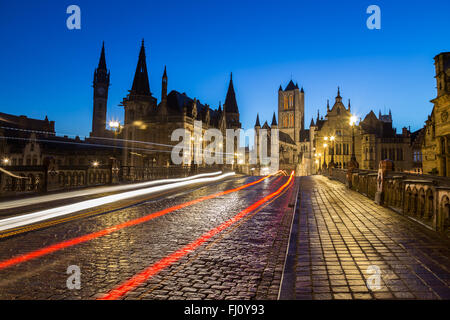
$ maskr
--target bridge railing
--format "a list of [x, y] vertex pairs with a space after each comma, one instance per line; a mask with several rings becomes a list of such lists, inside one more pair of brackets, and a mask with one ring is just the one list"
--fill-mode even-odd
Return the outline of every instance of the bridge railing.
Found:
[[201, 173], [213, 172], [221, 170], [225, 172], [231, 168], [214, 166], [179, 166], [137, 167], [124, 166], [120, 167], [115, 159], [108, 164], [95, 166], [89, 165], [67, 166], [58, 166], [53, 159], [46, 159], [43, 165], [37, 166], [5, 166], [1, 168], [5, 170], [0, 172], [0, 197], [7, 197], [25, 194], [41, 193], [51, 191], [59, 191], [101, 185], [139, 181], [145, 181], [170, 178], [184, 177]]
[[[392, 171], [385, 174], [381, 185], [381, 204], [428, 226], [434, 230], [450, 235], [450, 179], [446, 178], [429, 175], [418, 175], [409, 173]], [[354, 169], [351, 175], [351, 184], [348, 183], [347, 171], [342, 169], [332, 168], [323, 173], [324, 175], [348, 185], [354, 190], [374, 200], [379, 186], [378, 171], [370, 170], [362, 170]]]

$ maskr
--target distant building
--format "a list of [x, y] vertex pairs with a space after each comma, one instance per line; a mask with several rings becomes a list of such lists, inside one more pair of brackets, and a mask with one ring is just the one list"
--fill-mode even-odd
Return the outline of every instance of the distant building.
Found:
[[423, 172], [426, 174], [433, 174], [446, 177], [450, 177], [450, 121], [449, 117], [450, 111], [450, 52], [442, 52], [434, 58], [435, 62], [435, 75], [437, 86], [437, 97], [431, 101], [434, 105], [431, 114], [425, 122], [424, 135], [422, 142], [423, 166]]
[[[125, 120], [121, 136], [124, 140], [123, 165], [133, 171], [128, 173], [132, 176], [139, 176], [144, 168], [154, 166], [171, 166], [171, 154], [172, 148], [179, 141], [171, 141], [171, 134], [176, 129], [183, 128], [189, 131], [193, 137], [194, 121], [202, 121], [202, 135], [205, 130], [212, 128], [219, 129], [225, 137], [225, 130], [242, 128], [239, 119], [239, 111], [234, 90], [233, 79], [231, 75], [223, 109], [221, 105], [215, 109], [195, 98], [191, 98], [184, 93], [173, 90], [168, 94], [168, 75], [165, 67], [162, 78], [162, 89], [160, 102], [151, 94], [148, 77], [144, 42], [142, 42], [135, 74], [131, 89], [128, 95], [124, 98], [122, 103], [125, 113]], [[206, 141], [192, 141], [193, 144], [202, 144], [203, 149], [206, 145]], [[238, 137], [235, 142], [235, 152], [237, 149]], [[190, 164], [193, 163], [193, 152]], [[226, 140], [222, 143], [225, 147]], [[202, 166], [206, 165], [204, 160]]]
[[320, 169], [330, 166], [330, 162], [335, 167], [342, 168], [346, 168], [352, 157], [353, 139], [354, 141], [354, 153], [360, 169], [377, 170], [379, 162], [386, 159], [392, 160], [396, 171], [408, 171], [412, 169], [413, 165], [411, 150], [411, 136], [408, 128], [403, 128], [401, 134], [397, 134], [396, 130], [393, 126], [392, 115], [390, 110], [388, 115], [382, 115], [380, 111], [378, 118], [373, 111], [369, 112], [362, 121], [352, 127], [349, 122], [352, 116], [351, 111], [350, 99], [346, 108], [342, 102], [339, 89], [332, 109], [327, 103], [327, 113], [324, 120], [317, 120], [313, 127], [315, 130], [315, 139], [314, 144], [315, 150], [316, 168]]

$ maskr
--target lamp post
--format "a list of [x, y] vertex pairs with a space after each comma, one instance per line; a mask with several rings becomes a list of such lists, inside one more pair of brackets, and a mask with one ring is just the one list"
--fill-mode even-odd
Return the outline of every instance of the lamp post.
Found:
[[[325, 143], [323, 144], [324, 150], [324, 156], [323, 169], [326, 169], [327, 166], [326, 161], [326, 149], [328, 145], [329, 144]], [[326, 138], [328, 137], [324, 137]], [[324, 139], [326, 140], [328, 139]]]
[[332, 143], [331, 152], [330, 150], [331, 154], [331, 159], [330, 166], [331, 164], [334, 168], [334, 146], [335, 136], [330, 136], [329, 139]]
[[114, 153], [116, 153], [116, 148], [117, 136], [121, 127], [120, 122], [116, 120], [112, 120], [110, 121], [109, 122], [109, 126], [114, 133]]
[[347, 167], [347, 186], [352, 189], [352, 182], [353, 170], [358, 169], [359, 165], [357, 162], [355, 154], [355, 143], [354, 128], [357, 120], [356, 116], [352, 115], [350, 118], [350, 123], [349, 123], [352, 128], [352, 153], [350, 162]]
[[350, 119], [350, 125], [352, 128], [352, 150], [351, 161], [355, 163], [357, 163], [356, 159], [355, 150], [355, 141], [354, 128], [357, 120], [356, 116], [352, 115]]

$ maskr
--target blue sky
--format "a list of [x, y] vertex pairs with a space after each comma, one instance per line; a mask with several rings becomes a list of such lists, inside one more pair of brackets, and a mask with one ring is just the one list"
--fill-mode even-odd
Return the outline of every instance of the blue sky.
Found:
[[[105, 41], [107, 67], [111, 70], [111, 84], [108, 102], [108, 118], [123, 118], [123, 109], [118, 105], [131, 87], [141, 39], [145, 40], [151, 91], [159, 101], [163, 68], [167, 65], [169, 89], [183, 92], [215, 107], [224, 99], [231, 71], [244, 128], [253, 127], [257, 111], [262, 121], [270, 119], [277, 106], [277, 91], [280, 84], [286, 86], [291, 78], [305, 89], [305, 122], [307, 127], [319, 108], [324, 115], [327, 99], [333, 102], [339, 85], [345, 104], [350, 97], [353, 109], [361, 118], [371, 110], [392, 110], [395, 127], [411, 126], [412, 131], [421, 128], [432, 108], [430, 101], [436, 96], [433, 57], [438, 53], [450, 50], [450, 18], [450, 0], [411, 1], [395, 0], [385, 1], [267, 1], [263, 0], [219, 1], [215, 0], [161, 1], [24, 1], [0, 2], [0, 84], [1, 112], [55, 120], [57, 133], [87, 136], [91, 130], [93, 94], [92, 87], [93, 72], [98, 62], [102, 41]], [[81, 30], [68, 30], [66, 26], [66, 7], [76, 3], [81, 9]], [[381, 9], [381, 30], [369, 30], [366, 26], [366, 7], [376, 3]]]

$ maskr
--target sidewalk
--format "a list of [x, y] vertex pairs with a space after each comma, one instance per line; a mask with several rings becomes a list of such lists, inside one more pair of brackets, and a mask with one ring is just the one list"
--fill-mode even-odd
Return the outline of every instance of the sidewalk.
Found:
[[[379, 206], [369, 199], [358, 193], [347, 189], [344, 185], [321, 176], [301, 177], [299, 196], [297, 207], [280, 295], [280, 299], [450, 299], [450, 241], [389, 209]], [[367, 279], [373, 280], [371, 291], [367, 285]], [[377, 274], [380, 281], [378, 287], [376, 282]]]

